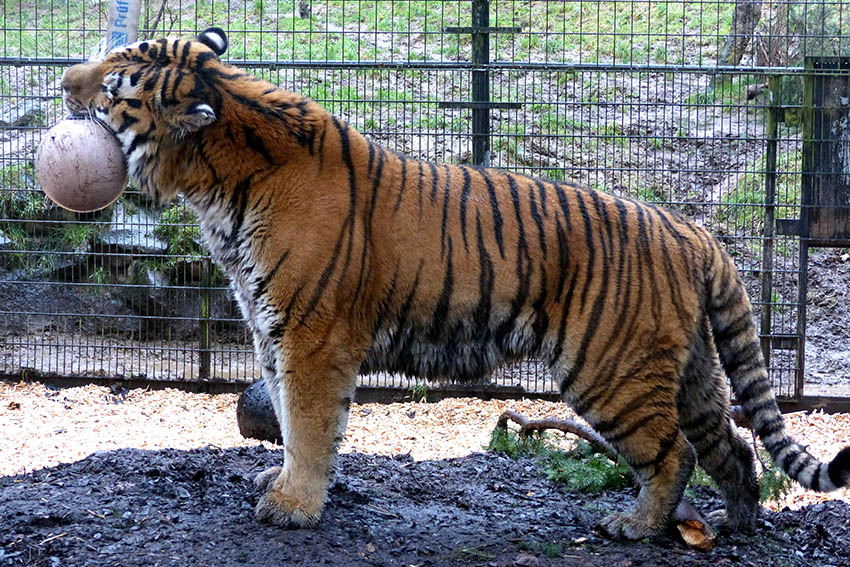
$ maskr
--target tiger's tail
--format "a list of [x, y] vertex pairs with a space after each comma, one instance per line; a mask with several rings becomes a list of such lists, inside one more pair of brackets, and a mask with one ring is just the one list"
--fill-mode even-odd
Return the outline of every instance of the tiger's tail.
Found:
[[722, 366], [730, 380], [734, 392], [752, 426], [773, 460], [788, 476], [803, 486], [816, 491], [827, 492], [850, 485], [850, 446], [843, 448], [830, 463], [823, 463], [814, 457], [802, 446], [793, 440], [785, 430], [784, 421], [773, 393], [753, 319], [750, 302], [733, 262], [715, 242], [706, 269], [708, 315]]

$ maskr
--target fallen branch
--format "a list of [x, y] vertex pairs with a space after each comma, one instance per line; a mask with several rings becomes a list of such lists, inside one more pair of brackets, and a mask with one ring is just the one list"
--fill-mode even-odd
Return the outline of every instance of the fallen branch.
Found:
[[517, 423], [520, 427], [520, 436], [527, 437], [533, 432], [554, 429], [567, 433], [571, 433], [589, 442], [593, 448], [595, 452], [604, 454], [609, 457], [612, 461], [617, 462], [618, 456], [614, 448], [597, 433], [589, 428], [569, 419], [548, 418], [539, 420], [531, 420], [521, 414], [511, 410], [507, 410], [498, 418], [497, 427], [505, 429], [509, 420]]

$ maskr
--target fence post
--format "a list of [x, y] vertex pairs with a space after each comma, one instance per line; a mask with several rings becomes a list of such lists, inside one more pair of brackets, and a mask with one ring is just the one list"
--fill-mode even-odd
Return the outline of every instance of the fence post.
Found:
[[490, 163], [490, 114], [489, 71], [488, 67], [490, 55], [489, 42], [489, 0], [472, 0], [472, 51], [471, 58], [473, 64], [481, 67], [472, 70], [472, 100], [473, 104], [472, 113], [472, 160], [474, 164], [488, 167]]
[[199, 335], [199, 355], [198, 378], [203, 381], [208, 381], [211, 377], [210, 310], [212, 275], [214, 270], [210, 256], [205, 256], [202, 261], [201, 270], [200, 306]]
[[762, 252], [762, 274], [761, 297], [762, 307], [760, 315], [760, 322], [761, 344], [766, 366], [770, 368], [772, 329], [774, 250], [775, 194], [776, 184], [778, 151], [778, 125], [783, 111], [780, 100], [781, 90], [781, 77], [772, 75], [768, 80], [768, 90], [770, 101], [768, 110], [765, 136], [766, 140], [765, 174], [765, 197], [764, 244]]
[[490, 113], [492, 109], [521, 109], [522, 103], [505, 102], [495, 103], [490, 101], [490, 38], [492, 33], [517, 33], [522, 30], [522, 26], [490, 26], [489, 12], [490, 0], [472, 0], [471, 27], [452, 26], [442, 29], [447, 33], [471, 33], [471, 60], [473, 67], [471, 74], [471, 99], [463, 102], [452, 101], [439, 103], [440, 108], [456, 108], [471, 109], [472, 119], [471, 135], [472, 139], [472, 164], [489, 167], [491, 162], [490, 141]]

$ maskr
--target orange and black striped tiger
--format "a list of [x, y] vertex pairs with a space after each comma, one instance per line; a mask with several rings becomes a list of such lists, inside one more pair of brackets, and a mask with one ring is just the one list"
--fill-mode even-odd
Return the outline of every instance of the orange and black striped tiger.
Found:
[[87, 113], [110, 128], [121, 142], [133, 181], [146, 193], [164, 202], [180, 192], [198, 213], [206, 243], [226, 271], [253, 336], [257, 355], [280, 423], [285, 453], [283, 465], [260, 474], [256, 481], [263, 493], [256, 507], [257, 518], [279, 525], [310, 526], [319, 520], [359, 372], [385, 370], [433, 379], [468, 380], [484, 376], [501, 363], [531, 356], [547, 362], [565, 400], [622, 454], [642, 485], [634, 511], [606, 516], [600, 527], [614, 537], [641, 538], [662, 530], [679, 502], [697, 459], [719, 486], [726, 500], [726, 520], [732, 528], [752, 526], [759, 506], [752, 451], [731, 425], [725, 376], [775, 462], [800, 484], [824, 492], [850, 484], [850, 446], [824, 465], [786, 434], [765, 368], [747, 294], [730, 258], [704, 228], [663, 209], [567, 184], [491, 169], [417, 161], [376, 145], [308, 99], [284, 90], [219, 61], [227, 46], [225, 33], [213, 27], [194, 40], [168, 39], [144, 41], [112, 51], [103, 61], [72, 66], [61, 80], [68, 110]]

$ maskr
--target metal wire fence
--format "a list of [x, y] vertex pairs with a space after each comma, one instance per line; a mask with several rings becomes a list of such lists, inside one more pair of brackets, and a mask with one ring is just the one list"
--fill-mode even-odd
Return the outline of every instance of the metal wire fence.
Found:
[[[222, 1], [142, 0], [139, 38], [192, 34], [214, 24], [226, 30], [231, 42], [226, 58], [283, 87], [311, 97], [373, 139], [418, 158], [459, 163], [482, 163], [568, 181], [668, 206], [710, 227], [732, 251], [753, 298], [773, 382], [781, 396], [801, 396], [804, 377], [829, 373], [805, 357], [808, 245], [795, 222], [808, 218], [803, 178], [818, 171], [806, 166], [807, 78], [825, 72], [805, 63], [821, 56], [846, 56], [850, 50], [850, 10], [840, 2], [679, 1], [359, 0], [262, 0]], [[34, 175], [33, 158], [44, 129], [62, 116], [58, 81], [66, 67], [87, 58], [105, 35], [107, 3], [88, 0], [9, 0], [0, 11], [0, 341], [0, 374], [129, 377], [157, 380], [252, 380], [259, 374], [246, 333], [224, 279], [203, 248], [194, 215], [180, 203], [159, 210], [131, 187], [117, 204], [100, 213], [74, 214], [59, 209], [43, 197]], [[495, 373], [491, 382], [540, 392], [555, 389], [541, 365], [531, 363]], [[819, 355], [847, 350], [846, 337], [825, 335], [815, 350]], [[850, 376], [850, 362], [832, 369], [840, 389], [807, 385], [807, 392], [842, 393], [840, 382]], [[412, 382], [389, 376], [369, 376], [363, 384], [410, 387]], [[813, 255], [816, 267], [833, 265], [838, 250]], [[820, 290], [837, 302], [845, 297], [839, 286]], [[847, 236], [836, 233], [829, 245], [848, 247]], [[818, 307], [815, 316], [841, 315]], [[846, 210], [847, 195], [833, 205]]]

